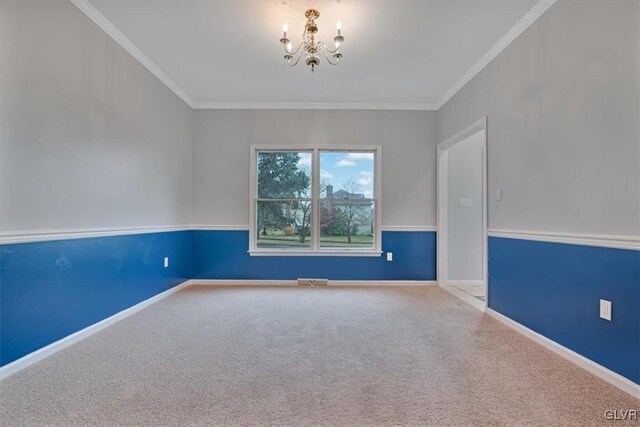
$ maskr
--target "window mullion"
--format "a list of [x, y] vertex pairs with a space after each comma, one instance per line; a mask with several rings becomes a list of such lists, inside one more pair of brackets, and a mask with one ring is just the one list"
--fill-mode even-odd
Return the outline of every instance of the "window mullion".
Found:
[[312, 250], [317, 251], [319, 247], [319, 234], [320, 230], [319, 223], [319, 193], [320, 179], [319, 156], [319, 150], [315, 148], [312, 155], [312, 232]]

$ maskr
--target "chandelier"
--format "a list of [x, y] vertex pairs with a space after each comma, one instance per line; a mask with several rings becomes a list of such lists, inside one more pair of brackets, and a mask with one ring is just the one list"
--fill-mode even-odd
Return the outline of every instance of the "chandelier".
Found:
[[306, 55], [306, 64], [310, 67], [312, 72], [320, 63], [320, 52], [324, 56], [329, 64], [336, 66], [342, 56], [339, 50], [344, 38], [341, 34], [341, 25], [339, 21], [336, 25], [337, 34], [334, 38], [335, 49], [333, 50], [327, 47], [324, 42], [315, 40], [318, 29], [315, 20], [319, 18], [320, 14], [318, 10], [310, 9], [304, 13], [307, 19], [302, 36], [302, 40], [295, 50], [292, 49], [292, 45], [290, 40], [287, 36], [288, 27], [285, 23], [283, 27], [283, 37], [279, 40], [283, 45], [285, 52], [284, 58], [291, 67], [297, 65], [303, 54]]

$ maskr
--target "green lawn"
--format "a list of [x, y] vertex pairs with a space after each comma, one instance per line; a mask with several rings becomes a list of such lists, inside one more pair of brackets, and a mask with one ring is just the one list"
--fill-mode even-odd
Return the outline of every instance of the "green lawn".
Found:
[[[280, 230], [267, 230], [267, 235], [259, 235], [257, 242], [257, 247], [309, 247], [311, 243], [310, 235], [305, 241], [305, 243], [300, 243], [297, 235], [287, 236]], [[369, 235], [359, 235], [350, 237], [352, 241], [349, 245], [347, 236], [321, 236], [320, 241], [321, 247], [353, 247], [368, 248], [373, 246], [373, 236]]]

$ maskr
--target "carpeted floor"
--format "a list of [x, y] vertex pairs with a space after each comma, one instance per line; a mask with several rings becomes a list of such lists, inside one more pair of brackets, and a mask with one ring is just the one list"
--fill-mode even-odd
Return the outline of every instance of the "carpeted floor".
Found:
[[518, 334], [437, 287], [421, 288], [310, 288], [190, 287], [0, 382], [0, 425], [129, 425], [152, 426], [193, 425], [323, 425], [327, 426], [414, 425], [604, 425], [606, 409], [640, 409], [638, 401]]

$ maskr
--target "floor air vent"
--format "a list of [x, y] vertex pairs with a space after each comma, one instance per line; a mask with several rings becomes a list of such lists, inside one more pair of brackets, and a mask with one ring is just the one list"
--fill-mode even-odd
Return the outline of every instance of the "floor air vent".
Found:
[[328, 283], [328, 279], [316, 279], [302, 278], [298, 278], [297, 281], [298, 286], [306, 286], [313, 287], [324, 286], [326, 287]]

